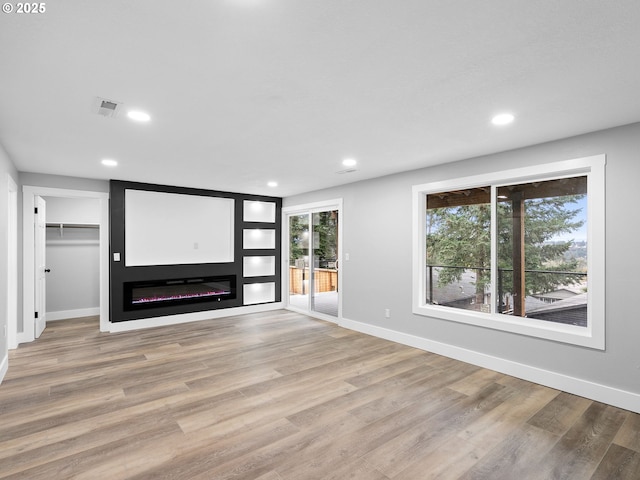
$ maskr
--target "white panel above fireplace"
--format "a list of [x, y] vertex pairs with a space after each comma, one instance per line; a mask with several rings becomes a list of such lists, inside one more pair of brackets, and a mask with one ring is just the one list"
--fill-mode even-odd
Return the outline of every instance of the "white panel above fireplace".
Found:
[[141, 190], [125, 189], [125, 266], [134, 266], [215, 263], [234, 262], [234, 199], [218, 197], [181, 194]]

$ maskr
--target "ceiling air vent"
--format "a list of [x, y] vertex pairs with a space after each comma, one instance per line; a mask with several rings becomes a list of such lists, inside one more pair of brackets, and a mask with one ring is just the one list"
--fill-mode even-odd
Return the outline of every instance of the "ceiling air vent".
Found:
[[118, 113], [122, 104], [121, 102], [117, 102], [112, 100], [105, 99], [100, 97], [96, 97], [93, 110], [96, 113], [105, 117], [115, 117]]

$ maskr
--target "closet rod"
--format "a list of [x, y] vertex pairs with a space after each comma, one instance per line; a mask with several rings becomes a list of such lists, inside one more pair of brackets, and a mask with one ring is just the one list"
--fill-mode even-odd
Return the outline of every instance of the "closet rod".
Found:
[[63, 227], [64, 228], [87, 228], [98, 229], [100, 225], [83, 224], [61, 223], [48, 223], [47, 222], [46, 227], [59, 228]]

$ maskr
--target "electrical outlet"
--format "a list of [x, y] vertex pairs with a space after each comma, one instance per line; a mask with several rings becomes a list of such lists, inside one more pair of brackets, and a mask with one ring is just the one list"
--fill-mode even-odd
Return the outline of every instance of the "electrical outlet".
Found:
[[385, 318], [389, 319], [390, 317], [390, 309], [386, 308], [388, 309], [385, 309]]

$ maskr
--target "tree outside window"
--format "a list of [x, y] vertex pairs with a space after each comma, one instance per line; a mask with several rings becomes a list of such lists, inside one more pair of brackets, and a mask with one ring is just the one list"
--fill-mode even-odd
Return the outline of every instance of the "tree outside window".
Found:
[[[493, 312], [583, 326], [587, 325], [586, 197], [587, 193], [587, 176], [573, 177], [497, 186], [492, 190], [491, 185], [426, 194], [426, 303], [489, 313]], [[495, 242], [496, 254], [496, 267], [492, 275], [492, 204], [496, 210]]]

